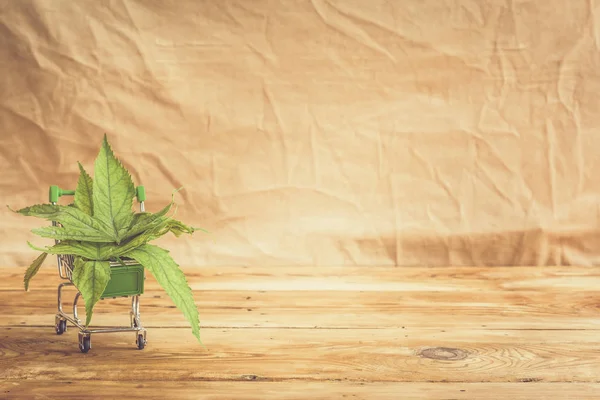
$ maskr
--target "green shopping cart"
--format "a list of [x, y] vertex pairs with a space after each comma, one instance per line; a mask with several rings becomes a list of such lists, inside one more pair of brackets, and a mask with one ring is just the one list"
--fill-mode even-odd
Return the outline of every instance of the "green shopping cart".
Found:
[[[67, 286], [74, 286], [72, 279], [74, 264], [74, 255], [57, 255], [58, 270], [60, 278], [69, 282], [63, 282], [58, 285], [58, 311], [55, 317], [55, 325], [56, 333], [60, 335], [67, 331], [67, 321], [79, 329], [78, 339], [81, 352], [86, 353], [91, 349], [91, 335], [98, 333], [135, 332], [137, 349], [143, 350], [147, 343], [146, 336], [146, 330], [142, 325], [140, 315], [140, 295], [143, 294], [145, 275], [143, 266], [133, 259], [123, 259], [122, 263], [116, 262], [110, 262], [111, 277], [102, 295], [101, 300], [109, 298], [124, 298], [131, 297], [130, 326], [104, 328], [100, 329], [89, 329], [82, 324], [78, 316], [77, 306], [81, 293], [77, 291], [73, 303], [73, 313], [72, 317], [63, 311], [62, 298], [62, 289]], [[60, 189], [58, 186], [52, 185], [49, 191], [49, 200], [51, 204], [57, 204], [60, 197], [68, 195], [73, 196], [76, 191]], [[140, 212], [145, 212], [144, 205], [146, 198], [144, 186], [137, 186], [136, 191], [136, 197], [140, 206]], [[52, 226], [61, 226], [58, 222], [52, 220]], [[56, 244], [60, 240], [55, 240]]]

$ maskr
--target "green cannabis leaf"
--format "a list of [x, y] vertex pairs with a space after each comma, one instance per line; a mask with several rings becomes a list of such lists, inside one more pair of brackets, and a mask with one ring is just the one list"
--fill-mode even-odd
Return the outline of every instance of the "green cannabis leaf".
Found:
[[32, 263], [25, 273], [24, 280], [25, 291], [29, 289], [29, 283], [49, 254], [58, 255], [72, 255], [75, 259], [72, 280], [84, 299], [86, 311], [86, 326], [90, 324], [95, 304], [100, 300], [111, 279], [111, 261], [123, 263], [122, 258], [128, 258], [136, 261], [146, 269], [150, 271], [191, 324], [193, 334], [200, 342], [198, 313], [191, 290], [183, 273], [168, 251], [148, 243], [170, 232], [177, 237], [194, 232], [201, 229], [188, 226], [168, 215], [174, 205], [174, 191], [170, 203], [156, 213], [146, 212], [134, 213], [132, 209], [136, 190], [130, 175], [123, 165], [115, 156], [105, 134], [95, 164], [95, 177], [91, 177], [78, 162], [80, 173], [72, 204], [65, 206], [53, 204], [39, 204], [17, 210], [20, 214], [57, 222], [59, 224], [37, 228], [31, 231], [41, 237], [57, 240], [54, 245], [44, 248], [28, 243], [31, 248], [42, 253]]
[[75, 267], [72, 274], [72, 281], [81, 293], [85, 302], [86, 314], [86, 326], [90, 324], [92, 318], [94, 305], [99, 301], [110, 279], [111, 272], [109, 261], [85, 261], [81, 258], [77, 257], [75, 260]]
[[174, 204], [174, 194], [173, 192], [171, 202], [161, 210], [156, 213], [145, 212], [141, 213], [137, 213], [133, 215], [132, 222], [126, 235], [127, 238], [134, 236], [143, 232], [151, 230], [165, 223], [170, 219], [166, 215], [171, 209]]
[[24, 216], [32, 216], [45, 219], [51, 221], [59, 222], [64, 227], [54, 226], [50, 226], [34, 229], [32, 232], [44, 237], [62, 240], [81, 240], [93, 242], [109, 243], [115, 241], [114, 237], [104, 229], [104, 225], [102, 221], [86, 214], [75, 207], [47, 204], [41, 204], [24, 208], [16, 211]]
[[91, 216], [93, 215], [93, 180], [87, 173], [79, 161], [78, 164], [80, 171], [80, 175], [74, 197], [74, 204], [78, 209]]
[[101, 149], [95, 161], [95, 177], [93, 183], [93, 211], [94, 215], [98, 220], [102, 221], [111, 232], [118, 245], [130, 227], [133, 216], [132, 206], [135, 195], [135, 190], [133, 182], [129, 173], [115, 156], [105, 136], [102, 145]]
[[127, 256], [133, 258], [150, 271], [157, 281], [165, 290], [175, 304], [183, 313], [191, 325], [193, 334], [200, 342], [199, 327], [199, 319], [192, 292], [183, 273], [177, 264], [171, 257], [168, 251], [159, 247], [147, 244], [129, 252]]
[[27, 270], [24, 277], [24, 283], [25, 291], [28, 291], [29, 287], [29, 283], [32, 278], [36, 275], [40, 267], [43, 263], [49, 253], [43, 252], [39, 257], [35, 259]]

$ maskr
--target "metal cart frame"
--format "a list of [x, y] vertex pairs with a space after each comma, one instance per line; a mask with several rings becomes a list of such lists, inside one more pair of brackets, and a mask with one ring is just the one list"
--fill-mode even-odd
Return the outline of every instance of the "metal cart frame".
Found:
[[[80, 352], [87, 353], [91, 348], [91, 335], [102, 333], [135, 332], [136, 336], [136, 344], [138, 349], [143, 350], [147, 342], [147, 333], [141, 322], [140, 309], [140, 294], [131, 295], [132, 300], [130, 314], [130, 326], [102, 328], [103, 329], [90, 329], [83, 325], [78, 316], [77, 306], [81, 294], [78, 290], [73, 301], [72, 317], [63, 310], [62, 297], [62, 288], [69, 286], [75, 287], [72, 281], [72, 274], [74, 266], [74, 255], [57, 255], [57, 262], [59, 277], [69, 282], [63, 282], [58, 285], [57, 301], [58, 305], [58, 311], [55, 317], [55, 329], [57, 334], [60, 335], [67, 331], [67, 321], [74, 325], [79, 329], [78, 337]], [[64, 195], [74, 195], [74, 191], [61, 189], [56, 186], [50, 186], [50, 203], [56, 205], [59, 198]], [[144, 212], [145, 191], [143, 186], [136, 187], [136, 196], [140, 204], [140, 212]], [[138, 262], [131, 260], [123, 260], [125, 266], [139, 265]], [[123, 265], [117, 262], [110, 262], [110, 268], [117, 268]], [[58, 222], [52, 220], [52, 226], [61, 226]], [[123, 296], [117, 296], [126, 298], [130, 296], [127, 295]], [[108, 297], [101, 297], [102, 300]], [[59, 243], [59, 239], [54, 242]]]

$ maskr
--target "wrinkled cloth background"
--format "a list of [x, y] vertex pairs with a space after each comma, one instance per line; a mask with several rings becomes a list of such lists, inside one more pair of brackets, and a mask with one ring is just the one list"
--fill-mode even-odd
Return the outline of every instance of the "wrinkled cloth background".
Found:
[[[493, 0], [315, 0], [141, 1], [1, 0], [0, 7], [0, 195], [3, 204], [18, 208], [47, 201], [48, 185], [75, 187], [79, 160], [91, 172], [104, 132], [133, 177], [148, 190], [148, 211], [156, 211], [169, 202], [173, 188], [184, 187], [176, 196], [179, 219], [212, 232], [179, 239], [170, 236], [159, 240], [180, 264], [190, 266], [217, 265], [591, 265], [600, 262], [599, 207], [600, 125], [600, 2], [585, 0], [513, 1]], [[27, 266], [38, 254], [27, 246], [27, 239], [40, 246], [51, 243], [29, 232], [46, 222], [1, 210], [0, 266]]]

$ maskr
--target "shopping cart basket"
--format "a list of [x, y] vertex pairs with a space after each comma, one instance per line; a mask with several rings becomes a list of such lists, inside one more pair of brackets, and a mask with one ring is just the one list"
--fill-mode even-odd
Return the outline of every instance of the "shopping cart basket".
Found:
[[[55, 327], [57, 335], [63, 334], [67, 329], [67, 320], [79, 329], [78, 339], [81, 352], [86, 353], [91, 349], [91, 335], [97, 333], [136, 332], [136, 345], [141, 351], [147, 343], [146, 338], [146, 330], [142, 325], [140, 315], [140, 295], [143, 294], [145, 275], [143, 266], [134, 260], [124, 259], [123, 263], [115, 262], [110, 262], [111, 272], [111, 277], [100, 299], [123, 297], [131, 297], [130, 326], [114, 327], [99, 329], [89, 329], [84, 326], [78, 317], [77, 305], [81, 294], [78, 290], [73, 302], [73, 317], [63, 311], [62, 300], [62, 289], [66, 286], [74, 286], [72, 279], [72, 274], [74, 266], [74, 255], [57, 255], [58, 270], [60, 278], [69, 281], [58, 284], [58, 312], [55, 317]], [[57, 186], [51, 186], [49, 193], [49, 202], [56, 205], [60, 197], [66, 195], [74, 195], [74, 191], [61, 189]], [[136, 191], [136, 197], [140, 205], [140, 211], [144, 213], [145, 190], [143, 186], [137, 186]], [[60, 226], [59, 222], [53, 221], [52, 226]], [[58, 243], [59, 239], [54, 241]]]

